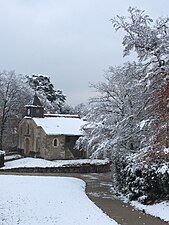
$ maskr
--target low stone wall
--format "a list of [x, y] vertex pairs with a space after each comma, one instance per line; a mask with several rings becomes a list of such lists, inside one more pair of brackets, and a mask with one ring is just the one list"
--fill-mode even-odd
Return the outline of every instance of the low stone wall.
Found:
[[43, 167], [38, 167], [30, 168], [32, 167], [26, 168], [27, 167], [21, 168], [20, 168], [4, 169], [6, 170], [0, 169], [1, 172], [13, 172], [30, 173], [100, 173], [109, 172], [110, 170], [110, 163], [102, 165], [89, 164], [86, 164], [74, 166], [70, 166], [56, 167], [49, 167], [41, 168]]

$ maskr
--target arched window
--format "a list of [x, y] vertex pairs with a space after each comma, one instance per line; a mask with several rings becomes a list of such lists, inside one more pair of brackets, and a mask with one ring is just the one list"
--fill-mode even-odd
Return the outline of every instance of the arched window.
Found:
[[58, 139], [56, 138], [54, 139], [53, 140], [53, 145], [54, 147], [58, 147], [59, 143]]

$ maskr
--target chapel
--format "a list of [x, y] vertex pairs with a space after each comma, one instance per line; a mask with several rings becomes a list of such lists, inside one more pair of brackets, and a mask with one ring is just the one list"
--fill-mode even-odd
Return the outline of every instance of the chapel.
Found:
[[34, 99], [32, 104], [26, 106], [26, 116], [22, 120], [19, 125], [18, 134], [18, 151], [26, 157], [31, 157], [42, 158], [50, 160], [63, 159], [73, 159], [86, 158], [86, 152], [77, 150], [74, 148], [77, 140], [82, 134], [82, 127], [86, 122], [80, 118], [76, 115], [58, 114], [45, 114], [44, 108], [41, 103], [37, 95], [35, 95]]

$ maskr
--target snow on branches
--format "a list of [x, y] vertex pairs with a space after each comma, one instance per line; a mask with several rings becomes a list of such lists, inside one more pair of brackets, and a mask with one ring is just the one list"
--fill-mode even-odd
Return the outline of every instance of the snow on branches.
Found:
[[79, 146], [88, 150], [94, 157], [110, 157], [114, 162], [114, 176], [115, 185], [121, 192], [129, 194], [132, 199], [143, 198], [144, 194], [147, 201], [165, 198], [169, 199], [169, 191], [166, 185], [169, 181], [169, 110], [169, 18], [159, 18], [154, 22], [149, 15], [145, 14], [145, 12], [136, 8], [129, 7], [129, 17], [119, 16], [115, 17], [111, 21], [116, 31], [122, 29], [125, 33], [122, 43], [124, 47], [124, 56], [128, 55], [133, 51], [137, 54], [138, 61], [131, 63], [124, 63], [124, 65], [116, 67], [110, 67], [105, 76], [105, 82], [91, 85], [96, 91], [98, 95], [90, 100], [90, 106], [89, 111], [86, 117], [88, 123], [84, 128], [84, 135], [79, 141]]
[[51, 82], [49, 77], [45, 75], [39, 74], [32, 74], [34, 75], [27, 76], [28, 82], [31, 88], [37, 93], [38, 93], [47, 111], [54, 111], [61, 112], [61, 111], [66, 99], [66, 97], [62, 92], [61, 90], [56, 90], [55, 91], [54, 86]]
[[124, 47], [124, 56], [129, 55], [132, 50], [136, 52], [139, 60], [144, 61], [148, 64], [158, 67], [165, 66], [168, 60], [169, 48], [169, 18], [158, 18], [153, 25], [153, 20], [149, 16], [145, 14], [145, 12], [136, 8], [129, 7], [128, 11], [129, 15], [127, 18], [123, 16], [118, 16], [112, 19], [112, 23], [115, 30], [124, 29], [125, 33], [122, 43]]

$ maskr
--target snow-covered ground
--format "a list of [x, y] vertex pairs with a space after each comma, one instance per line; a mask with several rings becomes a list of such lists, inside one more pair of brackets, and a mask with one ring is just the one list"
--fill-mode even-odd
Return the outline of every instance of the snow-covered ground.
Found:
[[43, 167], [41, 168], [50, 167], [58, 167], [71, 165], [73, 166], [85, 164], [87, 163], [99, 165], [108, 163], [108, 160], [102, 160], [92, 159], [88, 159], [70, 160], [59, 160], [51, 161], [42, 159], [32, 158], [23, 158], [21, 159], [15, 160], [7, 162], [5, 162], [5, 166], [2, 168], [0, 169], [10, 169], [14, 168], [33, 167]]
[[[12, 219], [13, 215], [17, 217], [16, 215], [22, 214], [22, 210], [25, 204], [28, 209], [23, 210], [23, 216], [27, 214], [27, 218], [30, 216], [30, 212], [32, 211], [34, 219], [37, 219], [40, 215], [41, 202], [47, 201], [47, 205], [52, 208], [54, 204], [51, 195], [49, 200], [41, 198], [38, 193], [38, 189], [41, 196], [47, 195], [49, 198], [49, 193], [50, 191], [52, 196], [62, 195], [62, 190], [61, 186], [66, 187], [66, 185], [70, 192], [67, 196], [77, 195], [75, 200], [79, 199], [79, 192], [83, 195], [84, 199], [88, 199], [82, 191], [84, 192], [84, 182], [76, 179], [64, 178], [54, 178], [56, 179], [45, 177], [47, 178], [42, 177], [42, 179], [34, 177], [28, 178], [30, 177], [4, 176], [0, 176], [0, 182], [1, 186], [0, 191], [0, 196], [2, 196], [4, 200], [4, 206], [3, 210], [0, 203], [0, 220], [3, 214], [5, 219], [10, 210], [12, 213], [10, 219]], [[6, 162], [4, 167], [0, 169], [4, 169], [23, 167], [55, 167], [71, 165], [77, 165], [86, 163], [97, 164], [102, 164], [107, 163], [107, 160], [93, 160], [89, 159], [73, 160], [62, 160], [50, 161], [42, 159], [28, 158], [24, 158], [22, 159], [15, 160], [8, 162]], [[142, 210], [144, 209], [146, 213], [160, 218], [165, 221], [169, 222], [169, 202], [163, 202], [152, 205], [144, 205], [134, 201], [130, 203], [136, 208]], [[52, 213], [50, 216], [47, 215], [47, 217], [43, 217], [46, 225], [50, 224], [51, 225], [55, 224], [54, 222], [50, 223], [46, 222], [49, 217], [52, 219], [50, 220], [55, 221], [55, 218]], [[91, 222], [91, 215], [82, 223], [73, 223], [76, 224], [82, 225], [85, 224], [97, 224], [97, 223]], [[1, 225], [14, 224], [25, 224], [23, 225], [32, 224], [36, 224], [34, 223], [25, 222], [21, 223], [13, 223], [4, 221]], [[43, 224], [42, 220], [38, 218], [36, 225]], [[35, 205], [35, 210], [38, 214], [33, 213], [34, 209], [31, 209], [31, 204]], [[78, 213], [73, 209], [76, 216], [81, 215], [77, 207]], [[63, 194], [64, 199], [59, 202], [66, 202], [65, 198], [66, 194]], [[30, 200], [32, 195], [35, 199], [35, 203], [33, 203], [34, 199]], [[109, 222], [105, 223], [97, 222], [100, 224], [109, 224]], [[126, 197], [121, 199], [126, 202]], [[72, 206], [74, 209], [74, 204], [72, 199]], [[66, 223], [62, 223], [71, 225], [72, 223]], [[62, 204], [58, 202], [61, 208]], [[84, 211], [87, 206], [84, 205]], [[28, 210], [29, 214], [28, 216], [26, 211], [27, 211]], [[43, 206], [41, 210], [45, 210]], [[28, 198], [26, 197], [28, 192]], [[35, 195], [35, 194], [37, 194], [37, 199]], [[58, 197], [56, 197], [56, 203]], [[16, 201], [16, 207], [14, 207]], [[35, 193], [34, 190], [34, 185], [35, 187]], [[51, 205], [48, 203], [52, 202]], [[76, 195], [76, 190], [78, 190]], [[13, 206], [15, 209], [12, 209]], [[10, 191], [7, 189], [11, 189]], [[61, 224], [60, 222], [57, 224]], [[53, 191], [52, 186], [54, 189]]]
[[137, 201], [128, 201], [128, 200], [125, 196], [121, 195], [120, 197], [117, 197], [123, 201], [123, 202], [128, 203], [134, 207], [134, 208], [142, 211], [143, 210], [144, 210], [146, 214], [153, 215], [151, 216], [157, 217], [164, 221], [169, 222], [169, 201], [163, 201], [163, 202], [150, 205], [144, 205]]
[[146, 213], [156, 217], [158, 217], [167, 222], [169, 222], [169, 202], [165, 201], [160, 203], [158, 203], [151, 205], [144, 205], [136, 201], [132, 201], [131, 204], [133, 206], [137, 209], [142, 210], [144, 209]]
[[12, 155], [5, 155], [4, 159], [6, 160], [4, 161], [8, 161], [22, 158], [22, 156], [18, 154], [14, 154]]
[[115, 221], [111, 219], [105, 214], [93, 203], [89, 200], [85, 193], [85, 184], [82, 180], [74, 178], [56, 177], [15, 176], [9, 175], [0, 175], [0, 182], [1, 186], [0, 191], [0, 217], [1, 225], [48, 225], [118, 225]]

